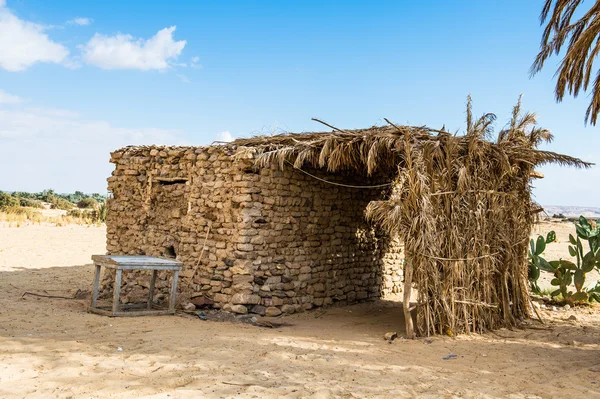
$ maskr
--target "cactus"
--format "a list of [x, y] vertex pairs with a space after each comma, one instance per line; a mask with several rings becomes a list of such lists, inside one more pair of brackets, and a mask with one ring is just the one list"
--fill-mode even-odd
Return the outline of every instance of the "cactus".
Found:
[[580, 216], [579, 223], [575, 222], [577, 236], [583, 240], [587, 240], [591, 251], [596, 252], [600, 247], [600, 227], [592, 220], [588, 221], [584, 216]]
[[554, 268], [540, 255], [544, 252], [547, 243], [550, 243], [556, 241], [556, 233], [552, 231], [548, 233], [546, 238], [540, 235], [535, 242], [532, 238], [530, 241], [529, 264], [529, 271], [528, 276], [531, 286], [532, 291], [537, 294], [541, 294], [541, 290], [538, 285], [537, 282], [540, 276], [540, 270], [551, 272], [554, 272]]
[[[554, 273], [555, 277], [551, 282], [552, 285], [560, 287], [550, 294], [554, 297], [561, 293], [564, 301], [572, 305], [574, 302], [599, 301], [600, 297], [600, 285], [596, 284], [594, 288], [588, 289], [584, 286], [587, 273], [591, 272], [595, 268], [600, 268], [600, 251], [598, 247], [598, 240], [600, 237], [600, 231], [596, 226], [594, 222], [590, 223], [585, 217], [581, 216], [576, 224], [577, 238], [570, 234], [569, 239], [570, 244], [568, 248], [570, 255], [576, 258], [576, 263], [564, 260], [549, 262], [551, 266], [555, 269]], [[589, 251], [584, 253], [582, 238], [588, 241]], [[575, 292], [569, 291], [568, 288], [573, 283], [575, 287]]]
[[[600, 229], [594, 221], [589, 221], [581, 215], [577, 224], [575, 222], [577, 237], [569, 234], [569, 254], [576, 259], [576, 263], [562, 259], [548, 262], [540, 255], [545, 251], [546, 244], [556, 241], [556, 235], [554, 231], [549, 232], [547, 237], [539, 236], [536, 241], [530, 239], [529, 266], [529, 278], [533, 292], [539, 295], [541, 291], [537, 283], [541, 270], [553, 273], [554, 277], [550, 283], [558, 288], [550, 294], [553, 298], [561, 295], [563, 301], [572, 305], [578, 302], [595, 301], [600, 303], [600, 281], [592, 288], [585, 288], [586, 274], [596, 268], [600, 269]], [[588, 242], [589, 251], [584, 252], [582, 239]], [[574, 284], [575, 291], [569, 289]]]

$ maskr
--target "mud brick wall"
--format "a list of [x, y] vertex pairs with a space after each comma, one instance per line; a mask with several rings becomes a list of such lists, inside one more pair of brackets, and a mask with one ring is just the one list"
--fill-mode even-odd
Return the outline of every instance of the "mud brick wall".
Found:
[[[184, 263], [179, 285], [181, 303], [202, 295], [212, 299], [217, 307], [238, 313], [251, 312], [271, 316], [302, 311], [319, 306], [378, 298], [399, 291], [402, 251], [400, 242], [378, 235], [364, 219], [364, 211], [368, 203], [381, 197], [381, 191], [340, 187], [321, 182], [291, 167], [280, 170], [278, 165], [256, 170], [250, 160], [235, 160], [233, 147], [225, 146], [193, 147], [152, 147], [128, 147], [115, 152], [110, 157], [116, 168], [107, 183], [112, 196], [108, 203], [107, 228], [107, 250], [109, 254], [150, 255], [176, 258]], [[141, 271], [125, 274], [123, 283], [124, 303], [136, 300], [148, 294], [149, 276]], [[353, 184], [370, 184], [366, 179], [311, 170], [310, 173], [329, 180]], [[166, 273], [159, 273], [155, 301], [164, 301], [170, 283]], [[112, 275], [107, 274], [103, 281], [106, 293], [112, 289]]]

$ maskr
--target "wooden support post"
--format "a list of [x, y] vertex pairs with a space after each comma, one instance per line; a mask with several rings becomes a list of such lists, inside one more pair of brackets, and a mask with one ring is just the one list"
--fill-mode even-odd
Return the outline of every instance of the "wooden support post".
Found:
[[147, 306], [148, 310], [152, 308], [154, 294], [156, 277], [157, 275], [157, 270], [153, 270], [149, 289], [149, 296]]
[[413, 323], [411, 313], [410, 305], [410, 301], [412, 285], [412, 275], [413, 273], [412, 262], [408, 259], [404, 266], [404, 282], [403, 303], [403, 307], [405, 320], [406, 332], [406, 339], [414, 339], [415, 337]]
[[92, 296], [91, 301], [91, 307], [94, 308], [96, 307], [99, 289], [99, 285], [101, 270], [101, 265], [97, 264], [95, 264], [95, 275], [94, 279]]
[[122, 278], [122, 270], [117, 268], [116, 272], [113, 290], [114, 291], [113, 296], [113, 313], [115, 313], [119, 311], [119, 303], [120, 293]]
[[171, 290], [171, 294], [169, 302], [169, 311], [174, 313], [175, 311], [175, 305], [177, 290], [178, 276], [179, 272], [180, 271], [176, 270], [174, 272], [172, 285]]

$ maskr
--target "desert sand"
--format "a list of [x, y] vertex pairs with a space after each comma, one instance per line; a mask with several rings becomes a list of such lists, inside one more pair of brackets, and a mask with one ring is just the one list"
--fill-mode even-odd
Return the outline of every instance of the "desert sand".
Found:
[[[90, 290], [92, 281], [91, 254], [104, 253], [105, 227], [35, 225], [12, 228], [0, 225], [0, 398], [228, 398], [330, 398], [543, 398], [600, 397], [600, 313], [596, 307], [554, 311], [540, 310], [545, 324], [530, 320], [530, 327], [520, 330], [502, 330], [483, 335], [423, 338], [410, 341], [399, 338], [390, 344], [383, 339], [385, 332], [396, 331], [402, 336], [403, 322], [400, 302], [380, 301], [305, 313], [271, 320], [284, 325], [271, 329], [236, 323], [208, 321], [183, 313], [173, 316], [130, 318], [112, 318], [86, 313], [89, 295], [79, 299], [51, 299], [22, 294], [28, 292], [70, 297], [78, 290]], [[554, 247], [559, 253], [569, 231], [565, 227]]]

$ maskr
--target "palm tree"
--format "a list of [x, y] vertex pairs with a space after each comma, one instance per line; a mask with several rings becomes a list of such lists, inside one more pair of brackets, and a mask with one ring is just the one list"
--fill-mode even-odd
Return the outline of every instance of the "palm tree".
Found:
[[[533, 75], [541, 70], [546, 60], [554, 54], [558, 55], [566, 42], [566, 52], [557, 71], [557, 81], [555, 91], [556, 100], [561, 102], [567, 90], [570, 95], [577, 96], [581, 90], [587, 91], [590, 84], [594, 60], [600, 51], [600, 0], [596, 1], [587, 11], [583, 10], [583, 14], [577, 21], [572, 21], [573, 16], [581, 5], [584, 0], [546, 0], [540, 16], [540, 20], [542, 25], [547, 21], [543, 34], [539, 53], [536, 58], [531, 68], [531, 74]], [[596, 71], [591, 90], [592, 98], [585, 115], [585, 121], [595, 125], [600, 111], [600, 71]]]

